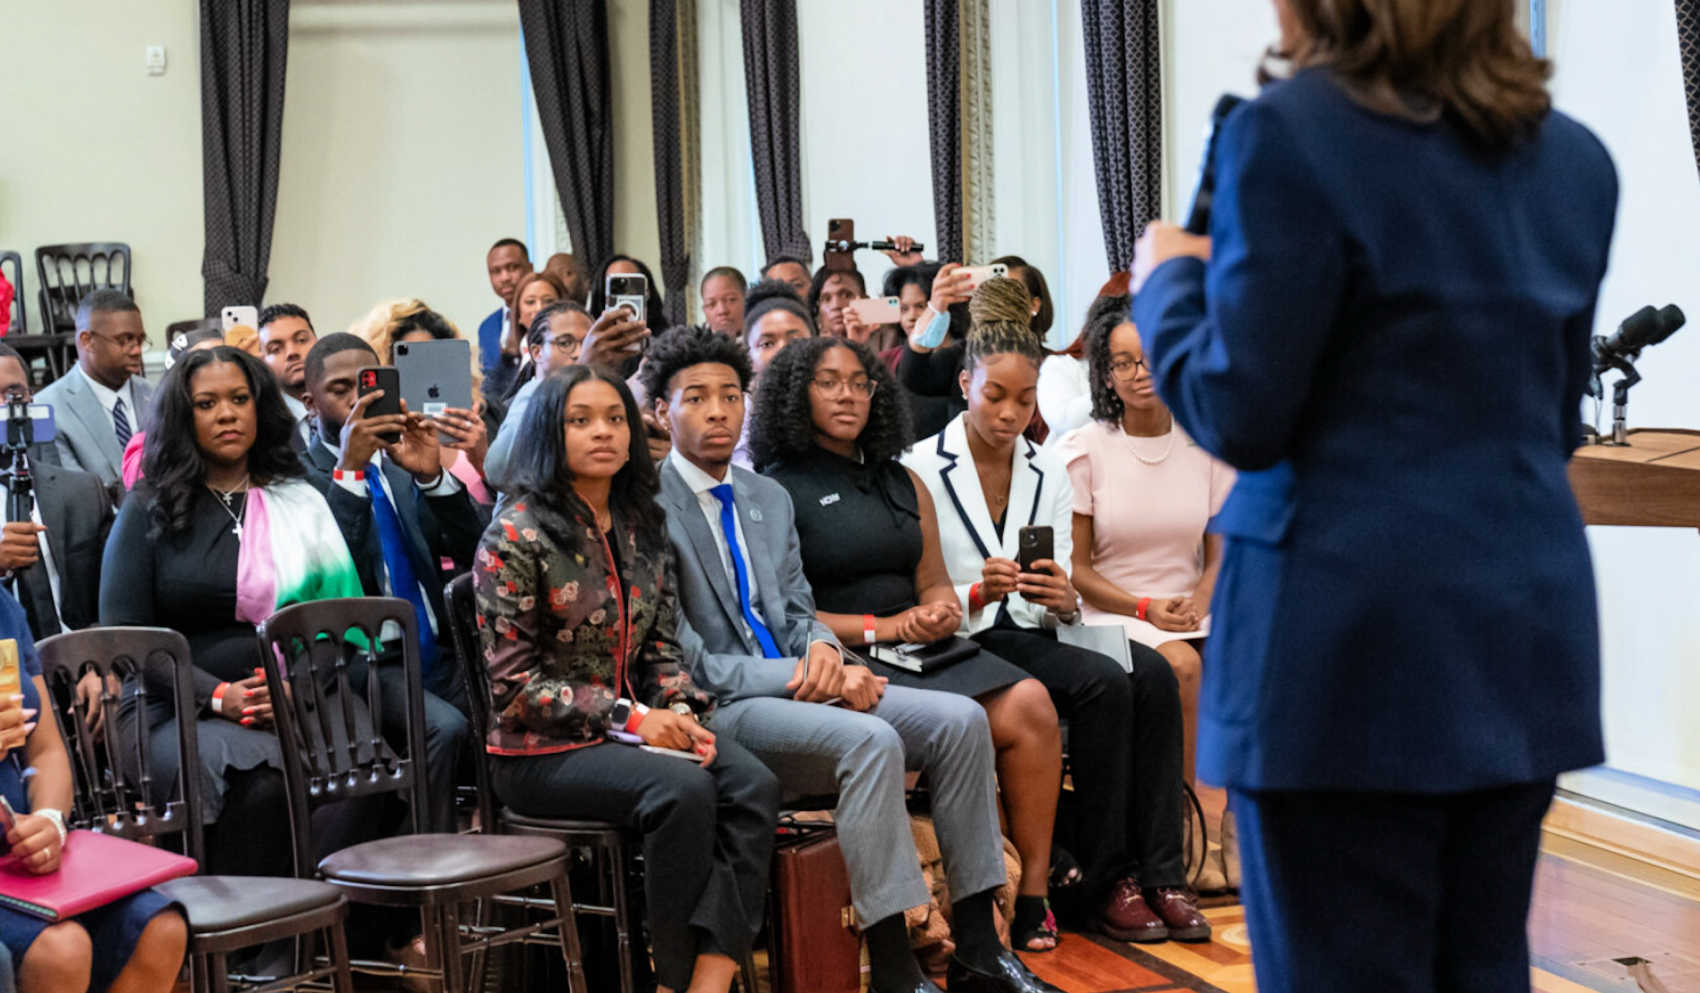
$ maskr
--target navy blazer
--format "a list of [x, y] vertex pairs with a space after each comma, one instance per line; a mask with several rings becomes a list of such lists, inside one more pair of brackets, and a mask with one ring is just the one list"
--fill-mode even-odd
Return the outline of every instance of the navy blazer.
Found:
[[503, 318], [504, 308], [498, 307], [479, 323], [477, 338], [481, 369], [487, 372], [500, 362], [501, 356], [502, 339], [506, 330]]
[[1597, 620], [1591, 560], [1566, 470], [1578, 433], [1598, 288], [1606, 267], [1617, 195], [1614, 167], [1600, 141], [1572, 119], [1552, 111], [1530, 140], [1501, 155], [1478, 153], [1452, 124], [1420, 126], [1371, 113], [1351, 102], [1325, 71], [1311, 70], [1270, 88], [1229, 117], [1220, 136], [1212, 260], [1173, 259], [1153, 272], [1133, 305], [1159, 393], [1194, 440], [1243, 472], [1214, 526], [1229, 538], [1215, 595], [1201, 701], [1199, 775], [1236, 788], [1452, 792], [1537, 780], [1602, 761]]

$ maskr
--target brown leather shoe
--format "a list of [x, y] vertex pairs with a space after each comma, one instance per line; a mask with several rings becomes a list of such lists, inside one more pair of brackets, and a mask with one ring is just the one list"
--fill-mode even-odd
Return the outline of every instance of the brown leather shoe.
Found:
[[1163, 887], [1148, 892], [1147, 897], [1148, 904], [1166, 926], [1170, 939], [1186, 942], [1204, 942], [1210, 939], [1212, 932], [1211, 925], [1198, 909], [1192, 891], [1183, 888]]
[[1148, 906], [1137, 881], [1131, 878], [1123, 878], [1116, 883], [1100, 908], [1097, 921], [1100, 931], [1119, 940], [1145, 943], [1165, 941], [1169, 936], [1169, 930], [1162, 919]]

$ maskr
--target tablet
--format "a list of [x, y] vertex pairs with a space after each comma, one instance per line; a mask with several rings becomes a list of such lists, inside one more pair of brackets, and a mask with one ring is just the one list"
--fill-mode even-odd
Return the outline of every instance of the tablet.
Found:
[[399, 373], [402, 398], [406, 401], [407, 409], [431, 417], [438, 417], [448, 408], [472, 410], [471, 343], [464, 338], [395, 344], [393, 365]]

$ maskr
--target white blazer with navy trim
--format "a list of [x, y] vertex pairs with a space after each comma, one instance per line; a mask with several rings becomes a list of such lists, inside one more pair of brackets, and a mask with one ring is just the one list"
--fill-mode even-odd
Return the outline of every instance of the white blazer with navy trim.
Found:
[[[965, 633], [972, 634], [991, 626], [997, 619], [998, 603], [976, 612], [969, 611], [968, 592], [971, 585], [981, 580], [984, 562], [991, 557], [1018, 559], [1018, 530], [1027, 525], [1050, 525], [1054, 532], [1054, 558], [1066, 572], [1072, 568], [1072, 486], [1063, 463], [1025, 438], [1017, 439], [1013, 455], [1009, 499], [1001, 539], [994, 525], [966, 442], [965, 414], [959, 414], [938, 434], [918, 442], [901, 460], [927, 485], [935, 507], [943, 556], [963, 612]], [[1020, 626], [1034, 628], [1055, 624], [1044, 607], [1029, 602], [1013, 593], [1006, 600], [1011, 617]]]

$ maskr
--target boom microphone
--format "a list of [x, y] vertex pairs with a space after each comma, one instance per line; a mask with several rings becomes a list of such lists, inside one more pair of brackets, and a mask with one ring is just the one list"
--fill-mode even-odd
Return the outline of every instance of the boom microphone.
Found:
[[[846, 253], [865, 248], [880, 251], [896, 250], [896, 243], [886, 240], [877, 240], [869, 242], [863, 242], [848, 240], [827, 240], [826, 245], [826, 251]], [[911, 246], [911, 250], [917, 252], [923, 251], [925, 246], [919, 242], [914, 242]]]
[[1188, 232], [1201, 236], [1208, 235], [1216, 181], [1215, 160], [1216, 149], [1223, 124], [1229, 115], [1245, 101], [1235, 94], [1222, 94], [1213, 108], [1207, 129], [1205, 146], [1198, 179], [1188, 211], [1185, 228]]

